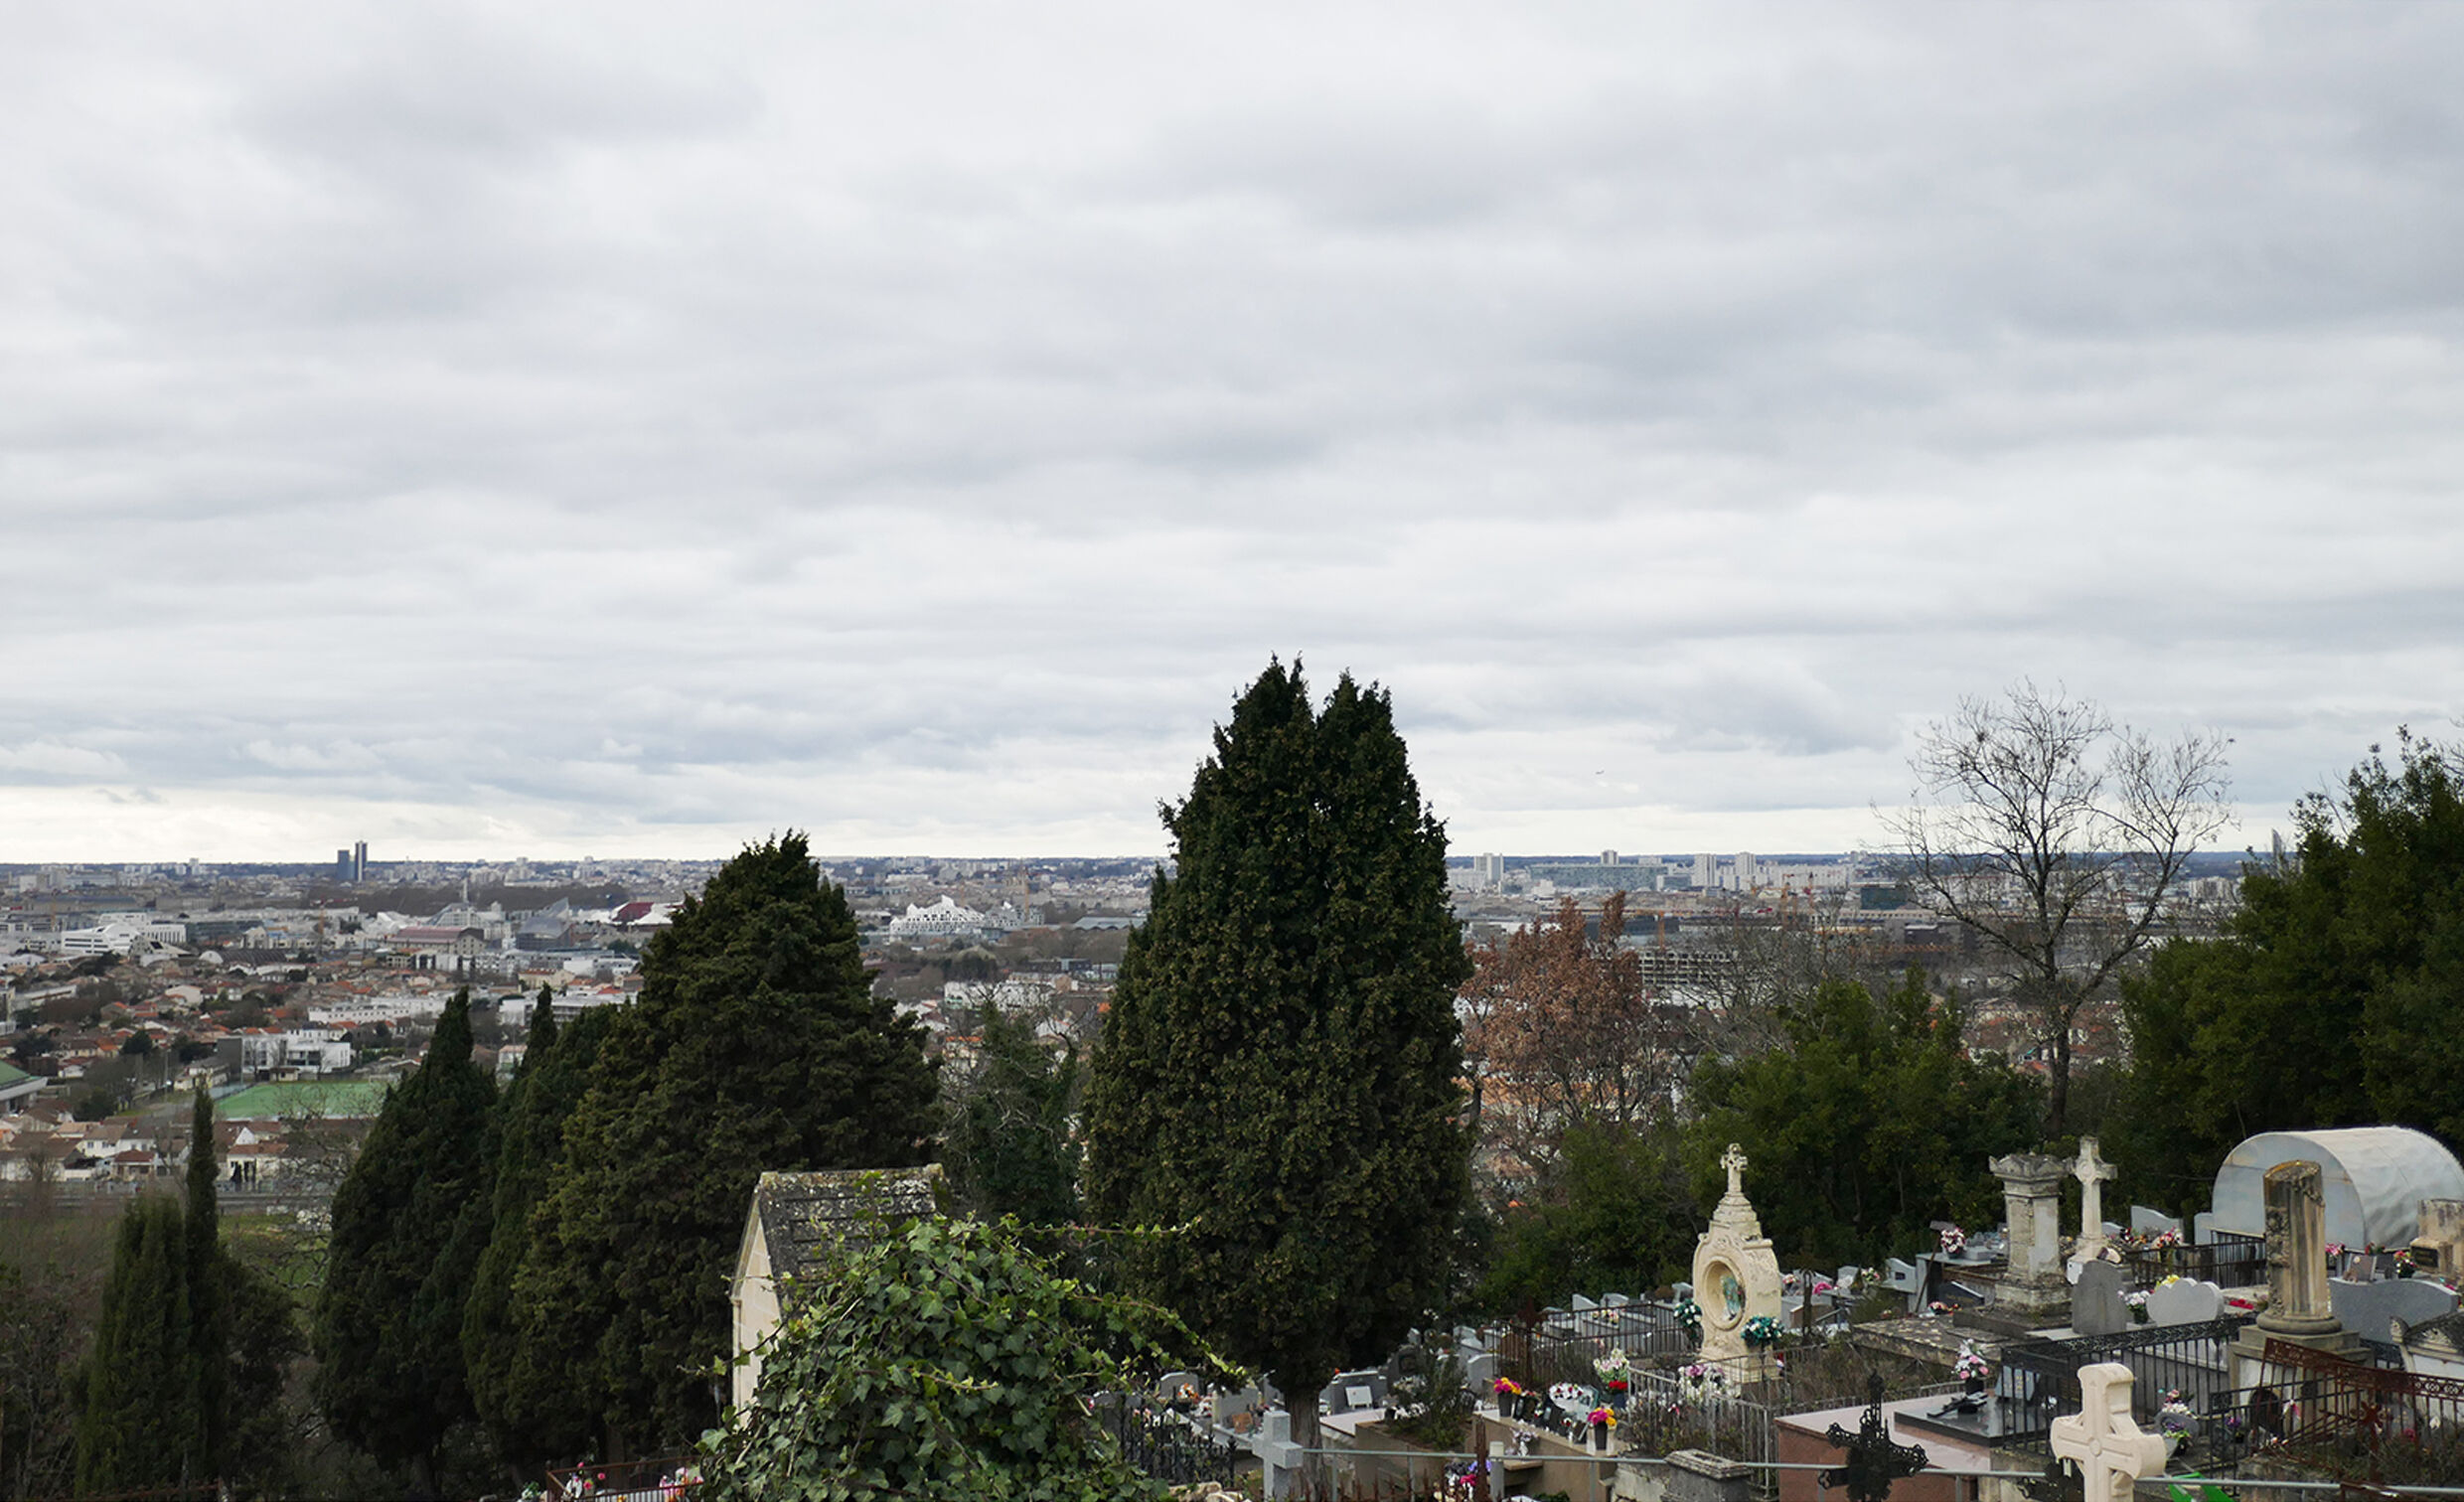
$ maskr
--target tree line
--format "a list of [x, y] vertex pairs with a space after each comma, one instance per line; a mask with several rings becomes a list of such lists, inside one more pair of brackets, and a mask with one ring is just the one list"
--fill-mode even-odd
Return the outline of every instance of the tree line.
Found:
[[[2100, 1129], [2135, 1193], [2189, 1186], [2246, 1130], [2397, 1119], [2455, 1137], [2464, 1109], [2450, 1060], [2464, 920], [2464, 802], [2453, 756], [2413, 739], [2303, 809], [2296, 849], [2247, 873], [2243, 908], [2215, 938], [2179, 938], [2133, 908], [2125, 964], [2072, 938], [2039, 951], [2069, 965], [2084, 952], [2126, 995], [2127, 1063], [2063, 1089], [1970, 1049], [1963, 998], [1921, 971], [1879, 976], [1820, 952], [1751, 997], [1681, 1016], [1644, 993], [1617, 912], [1563, 908], [1492, 944], [1466, 947], [1448, 901], [1444, 827], [1421, 798], [1387, 694], [1343, 676], [1320, 702], [1294, 666], [1274, 665], [1241, 694], [1183, 800], [1162, 811], [1173, 848], [1126, 954], [1101, 1040], [1087, 1057], [993, 1015], [965, 1078], [939, 1079], [919, 1031], [867, 985], [850, 911], [793, 833], [747, 848], [647, 948], [641, 999], [560, 1025], [542, 994], [520, 1069], [504, 1092], [472, 1060], [467, 996], [449, 1006], [422, 1065], [393, 1093], [334, 1202], [329, 1267], [309, 1322], [321, 1422], [423, 1492], [475, 1453], [523, 1471], [545, 1460], [686, 1452], [719, 1422], [729, 1275], [753, 1182], [764, 1169], [916, 1165], [938, 1155], [980, 1231], [920, 1233], [868, 1257], [830, 1297], [873, 1324], [791, 1319], [771, 1374], [801, 1373], [834, 1401], [787, 1403], [713, 1457], [722, 1485], [760, 1495], [758, 1452], [873, 1476], [920, 1423], [983, 1427], [987, 1415], [914, 1406], [1014, 1376], [1016, 1322], [935, 1301], [937, 1328], [997, 1332], [983, 1357], [918, 1334], [922, 1288], [1003, 1288], [1048, 1309], [1107, 1364], [1177, 1353], [1259, 1371], [1296, 1396], [1388, 1353], [1417, 1324], [1680, 1277], [1731, 1139], [1746, 1144], [1765, 1228], [1801, 1262], [1867, 1261], [1928, 1241], [1931, 1220], [1990, 1225], [2000, 1198], [1987, 1159]], [[187, 1273], [187, 1307], [105, 1308], [113, 1350], [176, 1352], [129, 1368], [162, 1372], [195, 1420], [134, 1438], [112, 1418], [164, 1400], [89, 1389], [78, 1439], [130, 1486], [228, 1469], [244, 1361], [232, 1275]], [[141, 1205], [123, 1230], [122, 1302], [191, 1251], [198, 1212]], [[1109, 1496], [1131, 1485], [1073, 1419], [1035, 1465], [1085, 1462]], [[980, 1455], [926, 1447], [907, 1480], [987, 1487]], [[2044, 1016], [2067, 1025], [2079, 992], [2049, 985]], [[1077, 1413], [1024, 1395], [1016, 1409], [1039, 1425]]]

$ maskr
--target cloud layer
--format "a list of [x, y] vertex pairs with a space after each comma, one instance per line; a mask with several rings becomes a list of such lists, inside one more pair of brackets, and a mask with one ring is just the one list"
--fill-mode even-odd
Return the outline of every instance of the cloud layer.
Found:
[[2464, 12], [2442, 6], [2072, 8], [1173, 7], [854, 4], [784, 17], [762, 8], [255, 6], [12, 16], [0, 31], [0, 858], [307, 858], [357, 836], [396, 853], [699, 853], [792, 823], [835, 850], [1151, 851], [1216, 717], [1274, 651], [1390, 684], [1427, 792], [1464, 849], [1834, 847], [1874, 834], [1867, 806], [1901, 796], [1913, 728], [2025, 674], [2100, 699], [2137, 724], [2225, 729], [2254, 831], [2399, 722], [2448, 730], [2462, 669], [2464, 101], [2451, 85]]

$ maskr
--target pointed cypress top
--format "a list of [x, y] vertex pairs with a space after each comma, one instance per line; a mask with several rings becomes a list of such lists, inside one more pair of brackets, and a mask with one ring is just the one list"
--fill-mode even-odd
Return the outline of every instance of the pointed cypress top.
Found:
[[467, 1065], [472, 1058], [473, 1038], [469, 1015], [470, 998], [468, 987], [459, 989], [442, 1014], [421, 1067], [423, 1071], [432, 1068], [450, 1069]]

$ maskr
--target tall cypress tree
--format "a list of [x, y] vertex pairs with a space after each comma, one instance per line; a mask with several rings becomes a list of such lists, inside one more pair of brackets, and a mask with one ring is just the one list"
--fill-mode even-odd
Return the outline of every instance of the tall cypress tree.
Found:
[[801, 834], [750, 846], [729, 862], [645, 950], [641, 997], [612, 1023], [592, 1069], [589, 1090], [570, 1120], [515, 1292], [525, 1339], [546, 1350], [575, 1331], [596, 1333], [590, 1389], [613, 1452], [687, 1442], [717, 1418], [708, 1370], [727, 1347], [729, 1274], [755, 1181], [763, 1170], [906, 1166], [927, 1158], [936, 1122], [936, 1081], [918, 1029], [871, 991], [844, 891], [821, 880]]
[[225, 1261], [219, 1239], [218, 1169], [214, 1128], [215, 1110], [210, 1093], [200, 1085], [194, 1100], [184, 1222], [184, 1258], [190, 1304], [191, 1344], [198, 1370], [198, 1409], [204, 1475], [220, 1477], [228, 1473], [230, 1427], [229, 1383], [231, 1343]]
[[148, 1195], [123, 1214], [86, 1374], [85, 1402], [77, 1428], [77, 1488], [80, 1493], [123, 1491], [207, 1479], [198, 1410], [198, 1370], [191, 1344], [192, 1331], [182, 1212], [175, 1200]]
[[424, 1487], [433, 1485], [436, 1453], [450, 1426], [471, 1414], [461, 1355], [462, 1304], [484, 1240], [473, 1229], [486, 1221], [493, 1165], [493, 1082], [473, 1061], [467, 989], [447, 1004], [419, 1069], [388, 1096], [360, 1155], [334, 1196], [327, 1278], [313, 1320], [319, 1400], [335, 1432], [387, 1464], [410, 1463]]
[[524, 1467], [585, 1450], [596, 1419], [577, 1373], [588, 1371], [592, 1331], [542, 1327], [526, 1333], [514, 1302], [514, 1280], [533, 1242], [532, 1223], [561, 1149], [564, 1126], [583, 1094], [613, 1008], [592, 1008], [562, 1027], [553, 1020], [551, 993], [543, 985], [531, 1020], [523, 1066], [503, 1102], [501, 1139], [491, 1211], [493, 1231], [474, 1277], [461, 1331], [466, 1369], [475, 1407], [505, 1460]]
[[1229, 1353], [1271, 1373], [1313, 1437], [1316, 1390], [1344, 1365], [1383, 1357], [1446, 1293], [1468, 1173], [1455, 994], [1471, 970], [1447, 897], [1444, 826], [1423, 808], [1385, 692], [1343, 679], [1317, 713], [1297, 665], [1271, 667], [1240, 699], [1184, 802], [1163, 812], [1175, 844], [1176, 870], [1155, 877], [1149, 920], [1132, 936], [1086, 1096], [1087, 1200], [1111, 1224], [1180, 1228], [1129, 1254], [1128, 1276]]

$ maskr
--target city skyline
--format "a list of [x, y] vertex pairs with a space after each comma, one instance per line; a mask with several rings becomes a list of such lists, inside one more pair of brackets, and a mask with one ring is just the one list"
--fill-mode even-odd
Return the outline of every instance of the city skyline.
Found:
[[713, 857], [790, 826], [829, 849], [1154, 854], [1215, 725], [1273, 653], [1387, 685], [1426, 797], [1458, 851], [1850, 849], [1882, 839], [1919, 726], [2027, 676], [2146, 728], [2231, 735], [2240, 849], [2397, 731], [2454, 734], [2464, 627], [2464, 109], [2448, 76], [2464, 10], [2190, 4], [2135, 14], [1876, 4], [1760, 15], [1703, 7], [834, 10], [331, 7], [312, 14], [30, 13], [0, 20], [0, 350], [1, 860], [306, 860], [361, 838], [394, 858]]

